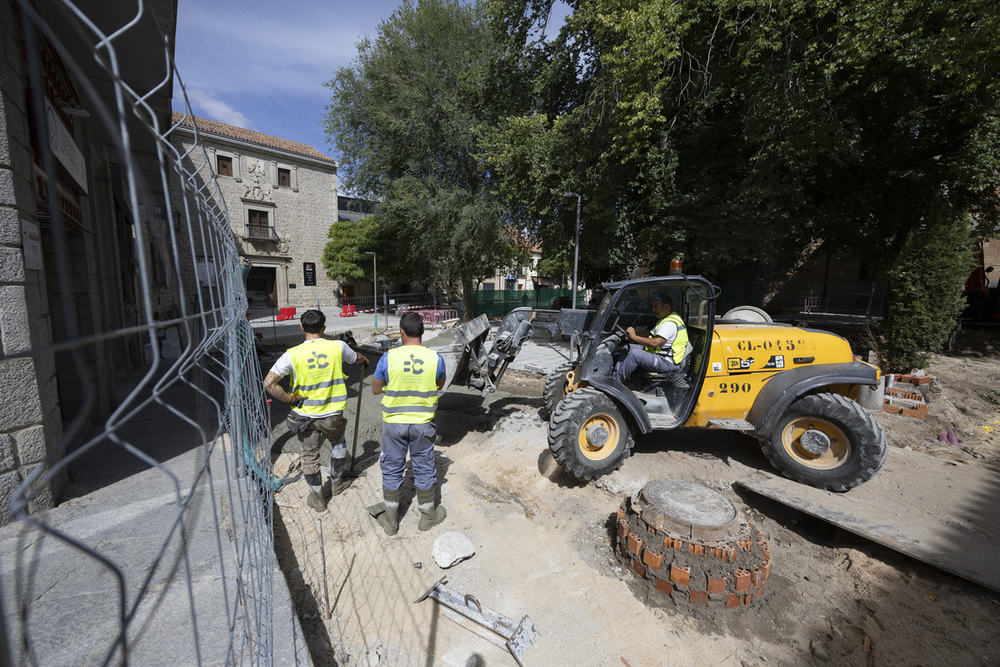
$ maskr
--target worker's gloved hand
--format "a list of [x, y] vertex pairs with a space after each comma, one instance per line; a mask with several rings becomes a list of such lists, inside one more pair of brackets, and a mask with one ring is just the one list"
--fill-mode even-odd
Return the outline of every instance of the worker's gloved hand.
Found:
[[288, 403], [292, 408], [297, 408], [302, 406], [305, 402], [306, 398], [302, 396], [292, 396]]

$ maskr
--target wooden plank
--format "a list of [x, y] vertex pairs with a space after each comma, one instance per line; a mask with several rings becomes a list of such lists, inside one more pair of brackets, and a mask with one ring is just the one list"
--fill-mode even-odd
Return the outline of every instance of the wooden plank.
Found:
[[738, 480], [736, 484], [948, 572], [1000, 592], [1000, 569], [996, 566], [1000, 545], [1000, 474], [972, 466], [959, 464], [909, 450], [891, 448], [886, 465], [872, 480], [846, 493], [834, 493], [810, 487], [770, 473], [758, 472]]

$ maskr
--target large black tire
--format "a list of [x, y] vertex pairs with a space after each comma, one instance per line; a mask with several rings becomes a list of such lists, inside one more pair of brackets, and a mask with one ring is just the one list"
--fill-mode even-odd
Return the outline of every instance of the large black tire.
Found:
[[884, 431], [868, 411], [853, 401], [839, 394], [818, 393], [804, 396], [793, 402], [779, 420], [774, 430], [762, 444], [763, 452], [773, 465], [786, 476], [799, 482], [831, 491], [846, 491], [870, 479], [883, 467], [886, 458], [887, 449]]
[[558, 405], [576, 386], [575, 378], [569, 375], [574, 371], [576, 364], [571, 361], [560, 365], [546, 377], [543, 392], [545, 418], [551, 417]]
[[635, 443], [629, 426], [614, 403], [608, 396], [593, 388], [585, 387], [569, 394], [557, 406], [549, 422], [548, 443], [554, 457], [561, 467], [576, 477], [585, 480], [592, 480], [620, 469]]

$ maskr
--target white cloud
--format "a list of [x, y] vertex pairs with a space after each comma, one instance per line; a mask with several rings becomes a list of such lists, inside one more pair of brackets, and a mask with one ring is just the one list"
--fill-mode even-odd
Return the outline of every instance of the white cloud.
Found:
[[247, 129], [254, 129], [252, 122], [242, 113], [234, 109], [225, 103], [216, 99], [209, 93], [195, 89], [188, 89], [188, 98], [196, 115], [212, 120]]

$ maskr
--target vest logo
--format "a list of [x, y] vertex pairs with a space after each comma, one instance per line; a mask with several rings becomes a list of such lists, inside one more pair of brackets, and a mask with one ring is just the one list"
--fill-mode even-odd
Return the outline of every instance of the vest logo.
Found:
[[421, 374], [425, 371], [421, 368], [417, 369], [417, 366], [423, 366], [424, 360], [415, 358], [415, 355], [411, 354], [409, 360], [403, 362], [403, 372], [409, 372], [415, 375]]
[[308, 361], [308, 368], [311, 370], [326, 368], [330, 364], [326, 360], [329, 356], [325, 354], [318, 354], [315, 352], [311, 352], [311, 357]]

